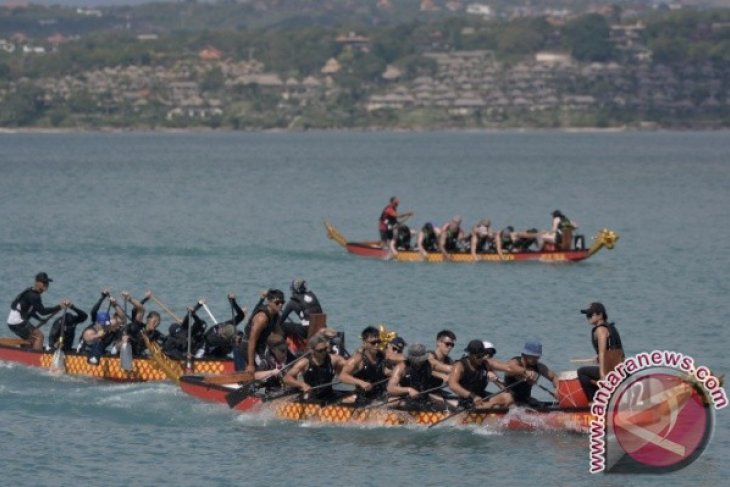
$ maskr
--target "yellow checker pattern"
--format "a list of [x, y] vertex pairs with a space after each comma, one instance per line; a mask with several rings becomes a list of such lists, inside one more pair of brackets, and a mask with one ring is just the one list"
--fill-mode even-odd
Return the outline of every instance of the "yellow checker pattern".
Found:
[[[85, 355], [70, 354], [65, 357], [66, 374], [93, 377], [108, 380], [130, 382], [161, 381], [168, 380], [167, 376], [155, 366], [151, 359], [144, 358], [133, 358], [133, 369], [129, 371], [122, 370], [119, 357], [102, 357], [98, 365], [89, 364]], [[232, 371], [233, 367], [230, 360], [202, 360], [193, 362], [193, 373], [208, 375], [227, 373]], [[51, 368], [52, 354], [44, 353], [41, 357], [41, 366], [45, 368]], [[181, 376], [184, 372], [184, 366], [179, 362], [172, 362]]]

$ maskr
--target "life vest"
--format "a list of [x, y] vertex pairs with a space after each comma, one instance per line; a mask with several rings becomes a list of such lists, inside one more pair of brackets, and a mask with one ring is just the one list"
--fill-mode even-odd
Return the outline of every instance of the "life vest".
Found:
[[259, 335], [256, 345], [256, 353], [261, 355], [265, 352], [267, 339], [271, 333], [275, 331], [278, 322], [279, 314], [274, 312], [271, 312], [266, 304], [263, 303], [254, 309], [244, 329], [244, 340], [249, 341], [253, 318], [260, 313], [264, 313], [267, 318], [267, 322], [264, 328]]
[[[525, 403], [529, 402], [531, 395], [532, 384], [526, 380], [522, 381], [524, 377], [505, 375], [504, 380], [505, 387], [509, 387], [515, 402], [518, 403]], [[521, 356], [516, 356], [512, 358], [517, 360], [521, 366], [527, 370], [531, 370], [539, 373], [537, 365], [533, 366], [524, 364]], [[511, 385], [521, 382], [518, 384], [513, 386]]]
[[440, 381], [438, 378], [434, 378], [432, 374], [432, 369], [430, 364], [427, 360], [418, 368], [413, 367], [411, 363], [406, 359], [406, 369], [400, 381], [400, 385], [403, 387], [410, 387], [420, 392], [436, 387]]
[[422, 245], [424, 250], [429, 251], [434, 251], [438, 250], [438, 244], [436, 235], [435, 231], [431, 230], [422, 229], [424, 235], [422, 241]]
[[591, 333], [591, 339], [593, 347], [596, 353], [598, 353], [598, 343], [597, 338], [595, 334], [596, 328], [600, 327], [604, 327], [608, 329], [609, 334], [607, 342], [607, 350], [612, 350], [623, 349], [621, 339], [619, 334], [613, 322], [607, 324], [601, 324], [596, 326], [592, 328]]
[[397, 217], [388, 214], [387, 210], [392, 207], [392, 204], [387, 204], [383, 209], [380, 216], [379, 221], [379, 226], [380, 230], [392, 230], [397, 222]]
[[[386, 378], [385, 371], [385, 354], [381, 351], [377, 350], [375, 357], [375, 361], [371, 362], [367, 355], [361, 351], [362, 359], [362, 364], [360, 370], [353, 376], [361, 380], [371, 383], [379, 382]], [[385, 388], [385, 383], [381, 383], [363, 395], [373, 396], [382, 392]]]
[[469, 362], [468, 357], [465, 357], [459, 360], [463, 366], [463, 372], [459, 382], [460, 386], [479, 397], [484, 397], [486, 388], [488, 384], [488, 379], [487, 374], [488, 368], [482, 361], [477, 369], [472, 369], [468, 362]]
[[[303, 381], [311, 387], [315, 387], [324, 384], [332, 383], [335, 375], [335, 371], [329, 354], [327, 354], [325, 360], [322, 365], [317, 365], [310, 356], [308, 359], [308, 367], [302, 375], [303, 377]], [[312, 391], [313, 398], [324, 398], [333, 394], [333, 390], [332, 385]]]

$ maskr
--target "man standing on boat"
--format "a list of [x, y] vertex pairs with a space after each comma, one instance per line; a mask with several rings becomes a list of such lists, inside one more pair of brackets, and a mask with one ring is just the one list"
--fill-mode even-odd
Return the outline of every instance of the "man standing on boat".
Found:
[[413, 215], [413, 212], [398, 213], [399, 199], [393, 195], [390, 199], [388, 204], [382, 210], [379, 220], [379, 229], [382, 248], [389, 250], [389, 257], [393, 257], [397, 255], [395, 240], [395, 230], [397, 225], [403, 222], [408, 218]]
[[[30, 340], [32, 349], [39, 351], [43, 349], [44, 334], [37, 328], [60, 310], [71, 305], [70, 301], [66, 299], [60, 301], [58, 305], [45, 309], [41, 299], [41, 294], [47, 290], [52, 281], [45, 272], [40, 272], [35, 277], [34, 285], [22, 291], [11, 303], [11, 309], [7, 319], [7, 323], [11, 331], [21, 339]], [[32, 317], [41, 322], [36, 327], [29, 322]]]
[[[308, 336], [311, 314], [322, 314], [323, 310], [315, 293], [308, 289], [304, 279], [294, 279], [290, 286], [292, 294], [281, 314], [278, 325], [284, 332], [285, 336], [292, 337], [296, 337], [303, 345]], [[298, 317], [299, 323], [285, 321], [292, 312]]]
[[597, 382], [603, 379], [617, 365], [623, 361], [625, 357], [620, 336], [614, 324], [607, 321], [607, 314], [602, 302], [593, 302], [586, 309], [580, 310], [592, 326], [591, 337], [593, 347], [597, 355], [595, 360], [598, 365], [580, 367], [577, 372], [579, 380], [587, 398], [591, 400], [598, 389]]
[[275, 332], [283, 335], [278, 326], [280, 313], [285, 301], [284, 293], [280, 290], [276, 289], [270, 289], [262, 299], [262, 301], [253, 311], [249, 320], [244, 329], [244, 337], [240, 346], [245, 352], [245, 371], [255, 373], [256, 356], [262, 357], [265, 352], [266, 348], [267, 339], [271, 333]]

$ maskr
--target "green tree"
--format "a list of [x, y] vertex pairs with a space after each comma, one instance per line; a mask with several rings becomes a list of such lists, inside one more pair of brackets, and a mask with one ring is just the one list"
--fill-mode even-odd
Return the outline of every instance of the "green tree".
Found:
[[0, 125], [7, 126], [22, 126], [31, 125], [42, 116], [46, 108], [43, 97], [44, 93], [40, 88], [29, 85], [22, 85], [17, 88], [15, 92], [6, 95], [4, 101], [0, 106]]
[[606, 18], [598, 14], [589, 14], [578, 18], [568, 23], [563, 29], [563, 33], [567, 41], [573, 57], [580, 61], [591, 62], [604, 62], [612, 60], [615, 55], [615, 51], [610, 39], [610, 28]]

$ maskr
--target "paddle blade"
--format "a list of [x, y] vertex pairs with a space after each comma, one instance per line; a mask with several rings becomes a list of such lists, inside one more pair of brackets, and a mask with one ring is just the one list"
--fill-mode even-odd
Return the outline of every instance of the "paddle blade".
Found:
[[233, 384], [243, 382], [250, 382], [254, 380], [254, 372], [238, 372], [236, 373], [225, 374], [213, 376], [208, 376], [203, 379], [203, 383], [220, 385], [225, 384]]
[[121, 347], [120, 354], [120, 366], [122, 370], [129, 371], [133, 371], [133, 362], [132, 347], [127, 343], [123, 343]]
[[251, 395], [251, 387], [244, 386], [227, 394], [226, 394], [225, 398], [227, 403], [232, 410], [241, 402]]
[[66, 369], [65, 368], [65, 354], [59, 347], [54, 353], [52, 358], [51, 365], [51, 371], [55, 373], [65, 373]]

